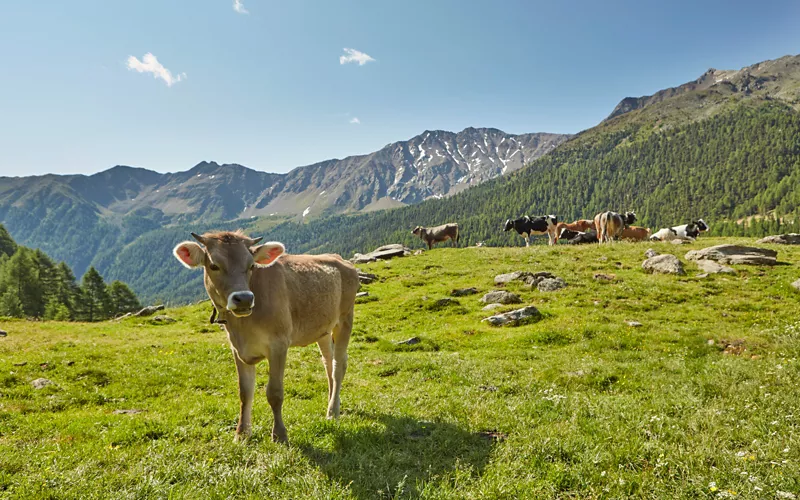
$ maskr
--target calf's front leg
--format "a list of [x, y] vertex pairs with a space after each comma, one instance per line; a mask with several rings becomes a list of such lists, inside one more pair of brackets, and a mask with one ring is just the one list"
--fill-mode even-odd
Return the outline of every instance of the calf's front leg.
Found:
[[249, 437], [251, 433], [251, 416], [255, 390], [256, 370], [255, 365], [249, 365], [240, 360], [238, 354], [234, 351], [234, 357], [237, 369], [240, 404], [240, 412], [234, 440], [238, 442], [243, 440]]
[[284, 390], [283, 383], [288, 347], [284, 346], [274, 346], [270, 349], [269, 362], [269, 377], [266, 389], [266, 394], [268, 402], [272, 410], [274, 419], [272, 434], [273, 441], [281, 443], [288, 444], [288, 439], [287, 432], [282, 417], [282, 407], [284, 396]]

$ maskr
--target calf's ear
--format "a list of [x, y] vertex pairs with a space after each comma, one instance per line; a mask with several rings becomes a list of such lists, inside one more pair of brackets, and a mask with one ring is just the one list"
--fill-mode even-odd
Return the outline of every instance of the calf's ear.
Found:
[[250, 249], [256, 263], [265, 266], [270, 266], [285, 252], [285, 248], [283, 244], [279, 242], [268, 242]]
[[205, 256], [205, 251], [199, 244], [190, 241], [186, 241], [179, 244], [174, 248], [173, 253], [178, 260], [187, 268], [193, 268], [198, 267], [204, 264]]

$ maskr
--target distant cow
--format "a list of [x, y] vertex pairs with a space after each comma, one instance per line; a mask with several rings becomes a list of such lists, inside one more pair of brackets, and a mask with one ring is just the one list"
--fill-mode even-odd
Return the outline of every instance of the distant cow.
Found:
[[588, 231], [586, 232], [579, 232], [573, 237], [568, 240], [568, 243], [572, 245], [587, 244], [598, 243], [597, 233], [593, 231]]
[[457, 223], [449, 223], [431, 228], [429, 228], [418, 226], [412, 231], [412, 234], [416, 235], [426, 242], [429, 248], [429, 250], [432, 249], [433, 244], [443, 242], [447, 240], [451, 240], [454, 246], [457, 246], [459, 239], [459, 228]]
[[[581, 231], [573, 230], [566, 227], [561, 227], [557, 234], [557, 241], [562, 239], [566, 240], [570, 240], [578, 235], [584, 233]], [[559, 227], [561, 224], [559, 222]]]
[[702, 219], [698, 219], [687, 224], [661, 229], [652, 235], [649, 239], [656, 241], [686, 240], [691, 241], [697, 238], [701, 232], [705, 232], [709, 230], [709, 226]]
[[627, 212], [623, 215], [618, 213], [609, 211], [610, 212], [602, 212], [596, 215], [594, 219], [595, 225], [597, 229], [599, 243], [608, 242], [618, 238], [624, 228], [633, 223], [636, 219], [635, 212]]
[[[585, 232], [589, 230], [596, 230], [594, 221], [586, 219], [580, 219], [571, 223], [559, 222], [556, 226], [556, 242], [561, 238], [569, 239], [574, 236], [579, 232]], [[563, 232], [564, 228], [570, 231], [567, 233], [563, 233]], [[564, 234], [567, 236], [561, 236]]]
[[557, 217], [553, 215], [547, 215], [532, 218], [528, 216], [524, 216], [515, 220], [509, 219], [505, 222], [504, 229], [504, 233], [513, 229], [525, 238], [526, 247], [530, 245], [530, 236], [547, 234], [549, 239], [549, 245], [555, 244], [556, 234]]
[[252, 239], [239, 232], [218, 232], [191, 236], [198, 242], [186, 241], [177, 245], [172, 253], [186, 268], [203, 268], [206, 291], [224, 324], [237, 368], [240, 403], [239, 420], [235, 436], [237, 441], [251, 434], [251, 415], [256, 384], [256, 364], [265, 359], [269, 361], [269, 377], [265, 394], [274, 416], [272, 439], [279, 442], [287, 442], [287, 433], [282, 418], [284, 372], [289, 347], [318, 343], [328, 380], [327, 418], [338, 418], [340, 411], [340, 392], [347, 365], [347, 350], [353, 324], [355, 297], [360, 285], [358, 273], [354, 266], [337, 255], [286, 255], [282, 243], [271, 242], [255, 246], [262, 238]]
[[650, 236], [651, 232], [649, 228], [640, 227], [636, 226], [630, 226], [623, 229], [620, 235], [620, 239], [632, 241], [643, 241], [647, 240]]

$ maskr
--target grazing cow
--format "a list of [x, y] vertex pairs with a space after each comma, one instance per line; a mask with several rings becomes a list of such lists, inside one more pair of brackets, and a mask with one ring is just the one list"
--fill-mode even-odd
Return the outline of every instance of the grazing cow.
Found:
[[513, 228], [516, 232], [524, 237], [526, 243], [526, 247], [530, 245], [530, 236], [547, 234], [549, 239], [549, 245], [555, 244], [556, 234], [557, 217], [553, 215], [533, 217], [525, 216], [515, 220], [509, 219], [505, 222], [503, 232], [509, 231]]
[[613, 241], [618, 238], [623, 229], [633, 223], [636, 219], [635, 212], [626, 212], [623, 216], [618, 213], [609, 211], [600, 213], [595, 216], [594, 220], [598, 235], [598, 239], [600, 243]]
[[418, 226], [412, 231], [412, 234], [416, 235], [426, 242], [430, 251], [434, 243], [439, 243], [450, 239], [454, 246], [458, 246], [459, 236], [459, 228], [457, 223], [449, 223], [431, 228], [429, 228]]
[[635, 241], [643, 241], [647, 240], [650, 236], [651, 232], [649, 228], [640, 227], [636, 226], [630, 226], [624, 228], [620, 234], [620, 238], [624, 240]]
[[683, 240], [692, 241], [698, 237], [701, 232], [705, 232], [709, 230], [709, 226], [701, 219], [686, 224], [669, 228], [662, 228], [651, 236], [650, 239], [656, 241], [660, 241]]
[[218, 232], [192, 236], [198, 242], [186, 241], [177, 245], [172, 253], [187, 268], [203, 268], [206, 291], [224, 324], [237, 368], [240, 403], [239, 420], [235, 436], [237, 442], [251, 434], [251, 417], [256, 381], [256, 364], [265, 359], [269, 361], [269, 377], [266, 389], [266, 396], [274, 416], [272, 440], [287, 443], [287, 433], [282, 419], [283, 383], [288, 347], [318, 343], [328, 380], [328, 418], [338, 418], [340, 411], [340, 392], [347, 365], [347, 350], [353, 324], [355, 296], [360, 286], [358, 273], [354, 266], [337, 255], [287, 255], [281, 243], [271, 242], [255, 246], [262, 238], [252, 239], [240, 232]]
[[[572, 232], [565, 234], [574, 236], [578, 232], [584, 232], [590, 230], [596, 230], [594, 221], [585, 219], [580, 220], [577, 220], [571, 223], [567, 223], [561, 222], [556, 225], [556, 243], [559, 239], [563, 238], [562, 233], [565, 228]], [[566, 239], [571, 239], [568, 235]]]
[[568, 243], [572, 245], [598, 243], [597, 233], [593, 231], [588, 231], [586, 232], [578, 232], [576, 236], [568, 240]]

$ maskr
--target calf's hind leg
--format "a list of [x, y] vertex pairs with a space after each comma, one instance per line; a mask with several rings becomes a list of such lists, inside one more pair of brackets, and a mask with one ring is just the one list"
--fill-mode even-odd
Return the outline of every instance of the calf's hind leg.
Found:
[[333, 378], [332, 374], [333, 366], [333, 341], [331, 335], [327, 335], [319, 340], [318, 343], [319, 349], [321, 354], [322, 362], [326, 372], [328, 384], [328, 392], [327, 403], [330, 404], [330, 402], [333, 390]]
[[333, 390], [329, 403], [327, 413], [327, 418], [338, 418], [340, 414], [340, 395], [343, 379], [346, 372], [348, 356], [347, 351], [351, 334], [353, 322], [353, 310], [341, 318], [339, 323], [334, 329], [332, 337], [333, 339]]

